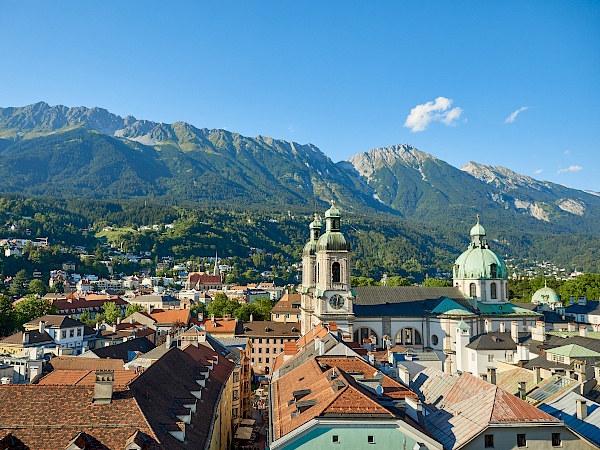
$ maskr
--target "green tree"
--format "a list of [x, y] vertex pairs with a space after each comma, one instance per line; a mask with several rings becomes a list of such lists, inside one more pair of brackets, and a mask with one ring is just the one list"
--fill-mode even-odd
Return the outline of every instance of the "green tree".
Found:
[[51, 292], [56, 293], [64, 293], [64, 283], [62, 280], [58, 280], [54, 282], [52, 288], [51, 287]]
[[136, 312], [145, 312], [146, 310], [144, 307], [138, 304], [129, 304], [126, 309], [125, 313], [125, 317], [129, 317], [131, 315]]
[[104, 317], [107, 323], [112, 324], [117, 322], [117, 320], [120, 316], [120, 310], [116, 303], [112, 302], [105, 302], [102, 308]]
[[25, 323], [48, 314], [56, 313], [56, 309], [52, 304], [50, 300], [45, 298], [37, 298], [34, 294], [29, 294], [22, 300], [16, 303], [14, 309], [17, 321], [17, 328], [19, 328]]
[[411, 284], [409, 280], [400, 276], [393, 276], [387, 278], [387, 282], [386, 285], [389, 286], [411, 286]]
[[27, 292], [28, 287], [30, 279], [25, 269], [21, 269], [15, 276], [9, 289], [9, 294], [15, 296], [19, 298], [24, 296]]
[[79, 320], [86, 325], [90, 327], [92, 327], [95, 325], [95, 321], [91, 319], [91, 315], [89, 311], [83, 311], [80, 316]]
[[354, 286], [373, 286], [377, 285], [377, 282], [372, 278], [368, 277], [358, 276], [359, 277], [352, 276], [351, 279], [351, 285]]
[[427, 278], [423, 281], [422, 286], [427, 287], [451, 287], [453, 283], [449, 280], [434, 278]]
[[209, 316], [214, 314], [216, 318], [217, 317], [223, 317], [226, 313], [234, 316], [235, 311], [241, 306], [237, 299], [229, 299], [225, 294], [221, 293], [217, 293], [214, 298], [212, 302], [208, 305], [207, 310], [207, 315]]
[[29, 293], [34, 294], [35, 294], [41, 297], [45, 295], [46, 293], [46, 287], [42, 280], [38, 279], [33, 279], [29, 284], [28, 291]]
[[193, 304], [190, 308], [191, 314], [193, 318], [198, 318], [200, 314], [204, 314], [205, 310], [205, 305], [201, 302], [197, 302], [199, 303]]
[[254, 303], [257, 307], [258, 311], [258, 317], [254, 316], [255, 320], [270, 320], [270, 314], [272, 309], [274, 305], [269, 297], [259, 297], [254, 300]]
[[16, 321], [12, 299], [5, 295], [0, 295], [0, 337], [7, 336], [15, 332], [16, 326]]

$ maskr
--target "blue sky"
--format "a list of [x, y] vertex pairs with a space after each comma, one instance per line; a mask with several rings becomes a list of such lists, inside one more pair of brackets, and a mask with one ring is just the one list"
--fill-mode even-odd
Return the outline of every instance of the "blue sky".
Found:
[[600, 191], [600, 8], [599, 0], [549, 1], [389, 1], [268, 2], [228, 1], [115, 1], [89, 2], [0, 1], [0, 51], [3, 63], [0, 70], [0, 106], [21, 106], [42, 100], [54, 105], [102, 107], [114, 113], [163, 122], [186, 121], [198, 127], [223, 128], [249, 136], [263, 135], [303, 143], [314, 143], [335, 162], [376, 147], [408, 143], [457, 167], [471, 160], [485, 164], [505, 166], [520, 173], [581, 189]]

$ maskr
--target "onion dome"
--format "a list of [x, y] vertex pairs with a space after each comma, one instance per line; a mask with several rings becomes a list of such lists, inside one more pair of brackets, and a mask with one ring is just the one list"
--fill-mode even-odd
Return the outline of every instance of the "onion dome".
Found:
[[502, 279], [506, 280], [508, 278], [506, 265], [502, 258], [490, 249], [485, 238], [485, 229], [479, 222], [479, 216], [477, 216], [477, 223], [471, 230], [470, 234], [471, 238], [471, 242], [467, 250], [460, 255], [457, 259], [454, 266], [454, 279]]
[[334, 202], [332, 200], [332, 206], [325, 212], [326, 224], [326, 232], [318, 239], [316, 251], [349, 251], [349, 245], [346, 241], [344, 236], [340, 231], [340, 225], [341, 215], [339, 210], [335, 206]]
[[310, 239], [305, 245], [302, 254], [304, 256], [310, 256], [316, 254], [316, 248], [317, 242], [321, 234], [322, 230], [323, 224], [319, 216], [315, 213], [314, 220], [309, 224], [310, 232]]

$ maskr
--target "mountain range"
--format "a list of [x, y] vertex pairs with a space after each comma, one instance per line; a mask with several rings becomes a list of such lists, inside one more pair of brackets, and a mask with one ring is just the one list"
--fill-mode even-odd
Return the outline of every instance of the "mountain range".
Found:
[[314, 145], [294, 143], [262, 136], [252, 138], [221, 129], [197, 128], [185, 122], [169, 124], [118, 116], [100, 108], [53, 106], [41, 102], [23, 107], [0, 108], [0, 192], [17, 192], [27, 195], [126, 199], [136, 197], [183, 202], [221, 202], [239, 205], [300, 206], [321, 210], [324, 202], [334, 199], [344, 210], [364, 214], [383, 214], [437, 224], [454, 226], [461, 222], [473, 223], [477, 212], [486, 216], [485, 223], [495, 222], [495, 227], [513, 227], [538, 233], [600, 235], [600, 194], [572, 189], [518, 174], [509, 169], [470, 162], [460, 169], [406, 144], [374, 149], [335, 163]]

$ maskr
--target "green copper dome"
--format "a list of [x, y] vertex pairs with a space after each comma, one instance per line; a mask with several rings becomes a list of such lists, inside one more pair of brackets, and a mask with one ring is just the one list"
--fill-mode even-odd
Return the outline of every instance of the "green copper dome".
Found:
[[453, 274], [455, 279], [502, 279], [506, 280], [508, 278], [507, 269], [504, 261], [494, 252], [489, 247], [485, 238], [485, 231], [484, 227], [480, 225], [478, 215], [476, 224], [470, 231], [471, 241], [469, 248], [458, 257], [454, 266]]
[[546, 304], [562, 302], [559, 296], [552, 288], [546, 286], [539, 289], [533, 294], [532, 299], [532, 303], [539, 304]]
[[310, 232], [310, 240], [305, 245], [302, 254], [304, 256], [308, 256], [315, 255], [317, 242], [321, 235], [323, 224], [319, 216], [315, 213], [314, 220], [309, 224]]
[[349, 251], [349, 245], [346, 241], [344, 236], [341, 232], [337, 231], [332, 232], [328, 231], [319, 238], [319, 239], [316, 245], [316, 251]]
[[325, 216], [326, 218], [335, 217], [341, 217], [341, 213], [340, 212], [335, 206], [333, 202], [332, 201], [332, 206], [325, 212]]
[[302, 256], [308, 256], [315, 255], [316, 251], [316, 242], [312, 241], [308, 241], [305, 245], [303, 249]]

